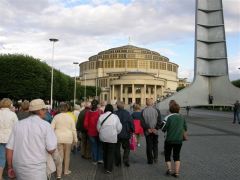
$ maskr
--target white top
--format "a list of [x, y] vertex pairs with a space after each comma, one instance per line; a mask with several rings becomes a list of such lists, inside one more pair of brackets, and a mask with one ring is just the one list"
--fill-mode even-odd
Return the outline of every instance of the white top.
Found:
[[37, 165], [46, 164], [47, 160], [47, 152], [56, 149], [57, 145], [57, 140], [53, 130], [48, 122], [45, 121], [36, 115], [32, 115], [27, 118], [17, 122], [14, 127], [6, 147], [9, 149], [13, 150], [13, 164], [15, 167], [22, 166]]
[[73, 113], [75, 117], [76, 121], [77, 122], [79, 114], [80, 114], [80, 111], [78, 110], [74, 110]]
[[67, 113], [59, 113], [61, 114], [57, 114], [53, 119], [52, 124], [51, 122], [52, 127], [54, 130], [57, 137], [57, 139], [58, 143], [62, 143], [71, 144], [74, 142], [77, 142], [77, 140], [76, 125], [74, 119]]
[[15, 113], [13, 112], [8, 108], [1, 108], [0, 111], [0, 143], [7, 143], [13, 127], [14, 125], [18, 120], [18, 119]]
[[119, 134], [120, 133], [122, 129], [122, 125], [117, 115], [113, 114], [110, 115], [103, 124], [101, 127], [102, 120], [103, 121], [110, 113], [111, 112], [107, 112], [101, 115], [100, 116], [97, 124], [97, 128], [99, 132], [99, 137], [101, 141], [111, 143], [117, 143], [117, 134]]

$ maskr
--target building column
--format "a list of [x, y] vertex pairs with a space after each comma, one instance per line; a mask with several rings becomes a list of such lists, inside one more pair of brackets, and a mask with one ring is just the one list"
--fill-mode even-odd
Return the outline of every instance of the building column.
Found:
[[120, 84], [120, 101], [123, 101], [123, 97], [122, 99], [123, 93], [122, 94], [123, 89], [123, 84]]
[[114, 100], [114, 99], [115, 93], [114, 95], [115, 91], [115, 87], [116, 86], [112, 85], [112, 100]]
[[156, 85], [154, 85], [154, 97], [156, 102], [157, 98], [157, 91], [156, 93], [157, 89]]
[[161, 96], [163, 96], [163, 86], [161, 86]]
[[135, 95], [134, 84], [132, 84], [132, 102], [135, 102]]
[[108, 97], [109, 103], [111, 103], [112, 95], [112, 88], [111, 90], [112, 86], [110, 85], [109, 84], [110, 89], [109, 87], [109, 93]]
[[144, 84], [144, 92], [143, 101], [143, 105], [147, 104], [146, 103], [146, 84]]

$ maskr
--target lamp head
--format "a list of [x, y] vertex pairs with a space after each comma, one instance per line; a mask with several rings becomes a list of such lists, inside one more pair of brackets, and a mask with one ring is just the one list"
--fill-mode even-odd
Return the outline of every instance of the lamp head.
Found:
[[59, 39], [53, 38], [48, 39], [52, 42], [56, 42], [60, 40], [57, 40]]

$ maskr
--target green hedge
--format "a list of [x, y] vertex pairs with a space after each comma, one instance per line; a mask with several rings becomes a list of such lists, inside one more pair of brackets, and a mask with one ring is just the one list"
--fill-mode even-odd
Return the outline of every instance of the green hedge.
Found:
[[[0, 98], [6, 97], [17, 100], [22, 99], [28, 99], [41, 98], [45, 100], [50, 100], [51, 78], [51, 67], [46, 64], [40, 61], [40, 59], [36, 59], [30, 56], [17, 54], [0, 54]], [[67, 75], [62, 73], [54, 68], [53, 93], [53, 99], [59, 101], [69, 101], [73, 99], [74, 85], [74, 79]], [[77, 84], [77, 88], [76, 99], [82, 99], [84, 95], [84, 87]], [[87, 96], [95, 96], [95, 86], [87, 86]], [[98, 96], [100, 93], [100, 88], [98, 88]]]

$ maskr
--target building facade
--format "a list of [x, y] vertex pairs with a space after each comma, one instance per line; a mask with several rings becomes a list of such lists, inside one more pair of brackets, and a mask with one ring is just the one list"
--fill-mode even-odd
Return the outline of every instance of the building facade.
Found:
[[130, 45], [119, 47], [100, 52], [96, 55], [90, 57], [89, 60], [80, 64], [80, 77], [79, 77], [81, 85], [92, 86], [96, 86], [101, 88], [101, 93], [99, 99], [100, 101], [104, 100], [110, 102], [117, 100], [121, 100], [128, 104], [135, 102], [142, 105], [146, 103], [146, 98], [153, 98], [154, 100], [158, 100], [175, 92], [179, 84], [178, 73], [178, 65], [174, 63], [170, 62], [168, 58], [163, 56], [156, 52], [146, 49]]

